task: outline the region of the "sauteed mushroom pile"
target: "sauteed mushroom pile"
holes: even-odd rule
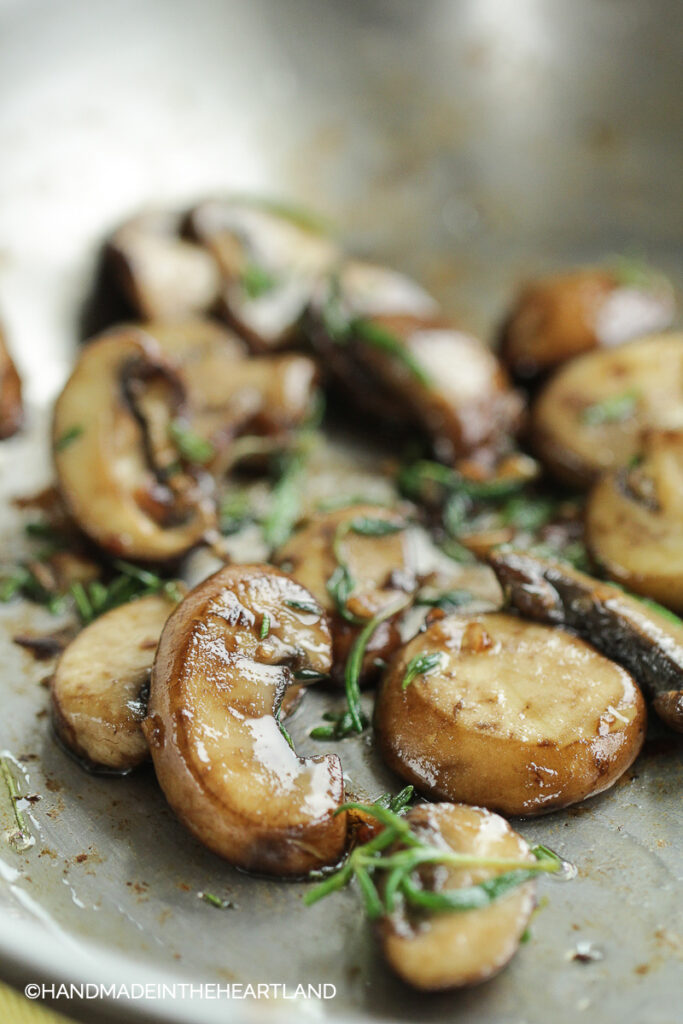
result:
[[[303,210],[239,196],[204,202],[188,212],[161,211],[138,216],[116,230],[105,247],[107,272],[131,316],[85,344],[55,406],[52,440],[58,489],[26,505],[33,540],[46,546],[7,573],[1,590],[74,612],[77,621],[50,682],[53,722],[60,743],[92,771],[126,774],[150,759],[162,791],[181,822],[209,849],[246,871],[311,881],[303,901],[313,903],[355,879],[387,961],[403,980],[432,991],[483,981],[501,969],[516,951],[534,908],[537,877],[570,869],[545,847],[532,847],[502,818],[546,814],[608,790],[634,762],[644,741],[648,701],[664,727],[683,732],[683,439],[683,334],[668,331],[674,314],[672,288],[662,276],[629,264],[575,270],[524,286],[502,328],[500,356],[446,316],[421,286],[388,268],[348,259],[321,224]],[[372,802],[344,774],[344,744],[371,741],[406,789]],[[298,754],[286,726],[313,684],[337,704],[308,734],[320,753]],[[18,377],[5,356],[0,427],[8,435],[18,424]]]

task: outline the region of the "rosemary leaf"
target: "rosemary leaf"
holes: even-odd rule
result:
[[[368,318],[359,317],[351,321],[348,332],[363,342],[389,354],[404,365],[421,386],[430,390],[433,386],[431,378],[422,365],[411,351],[406,342],[392,333],[383,326]]]
[[[67,449],[73,442],[83,435],[84,431],[84,427],[81,425],[75,425],[66,430],[54,443],[54,448],[56,452],[60,453]]]
[[[587,426],[596,426],[622,422],[632,416],[636,410],[639,398],[638,392],[630,390],[619,394],[613,395],[599,402],[586,406],[582,412],[581,419]]]
[[[420,654],[413,657],[408,664],[401,685],[402,690],[406,690],[416,677],[429,674],[442,665],[443,659],[443,652],[431,652],[430,653]]]

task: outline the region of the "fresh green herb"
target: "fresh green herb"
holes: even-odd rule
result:
[[[45,605],[52,614],[59,614],[63,611],[64,603],[64,596],[46,588],[30,567],[21,565],[12,569],[5,575],[0,583],[0,602],[6,603],[15,596],[20,595],[38,604]]]
[[[380,507],[387,507],[390,502],[362,495],[350,495],[324,499],[317,503],[316,507],[318,511],[327,512],[339,510],[358,505],[374,505]]]
[[[273,198],[245,196],[244,201],[255,207],[259,207],[266,211],[282,218],[303,229],[315,234],[324,235],[330,234],[334,228],[330,220],[323,215],[293,202]]]
[[[414,786],[408,785],[395,796],[392,797],[391,793],[386,793],[380,796],[374,803],[378,806],[387,809],[396,814],[403,815],[406,811],[414,794]]]
[[[209,892],[203,891],[198,894],[203,901],[208,904],[219,909],[230,909],[234,908],[234,904],[229,900],[221,898]]]
[[[507,500],[501,510],[501,515],[503,523],[525,531],[533,532],[539,530],[550,522],[556,512],[557,504],[553,499],[540,497],[534,498],[523,496],[513,496]]]
[[[219,525],[221,533],[225,536],[230,536],[240,531],[252,518],[252,513],[248,495],[242,491],[235,491],[225,495],[221,502],[219,512]]]
[[[611,269],[618,284],[622,286],[649,291],[662,288],[667,285],[666,279],[663,275],[648,264],[645,260],[621,255],[614,258],[611,264]]]
[[[271,622],[271,618],[268,613],[264,613],[260,629],[259,635],[259,639],[262,640],[268,637],[270,630]]]
[[[357,880],[368,917],[374,919],[394,913],[399,898],[404,905],[433,913],[466,911],[486,907],[512,889],[544,873],[557,873],[564,867],[559,857],[542,847],[533,847],[536,864],[520,860],[477,856],[430,844],[416,835],[404,817],[378,804],[366,805],[353,802],[342,805],[338,812],[357,810],[376,819],[383,827],[370,841],[354,849],[340,870],[330,876],[306,894],[303,902],[309,906],[347,885],[353,878]],[[500,874],[476,884],[460,888],[437,891],[426,889],[416,875],[420,867],[427,864],[449,867],[488,867],[507,870]]]
[[[8,758],[0,755],[0,772],[5,783],[17,828],[8,837],[10,844],[18,850],[24,850],[33,843],[33,838],[22,811],[19,807],[20,796]]]
[[[473,596],[471,592],[466,590],[450,590],[440,594],[432,595],[418,593],[415,600],[416,605],[438,608],[448,612],[456,610],[462,606],[469,603],[473,600]]]
[[[420,459],[404,467],[399,474],[398,481],[400,489],[409,497],[419,500],[423,498],[426,486],[435,484],[451,492],[456,492],[476,500],[501,500],[520,491],[529,481],[521,477],[501,477],[488,480],[473,480],[455,470],[440,463],[424,459]]]
[[[241,274],[240,280],[245,292],[249,299],[255,300],[272,291],[278,284],[277,278],[265,268],[255,263],[248,263],[244,268]]]
[[[309,682],[311,683],[323,679],[328,678],[327,675],[312,669],[299,669],[294,672],[294,676],[297,681],[305,682]]]
[[[81,425],[74,425],[63,433],[55,442],[54,447],[56,452],[61,453],[66,449],[76,440],[84,434],[84,427]]]
[[[340,524],[347,527],[347,532],[370,537],[381,537],[394,534],[405,530],[405,522],[396,523],[386,519],[363,516],[356,517],[347,524]]]
[[[449,494],[443,506],[442,517],[443,524],[447,534],[452,538],[456,539],[465,527],[468,515],[471,510],[471,499],[463,493],[455,491]]]
[[[410,349],[405,341],[373,320],[363,317],[359,317],[352,320],[348,329],[348,334],[371,346],[387,353],[403,364],[420,385],[427,389],[431,389],[433,385],[432,379]]]
[[[357,732],[351,714],[348,710],[337,712],[328,712],[322,715],[323,720],[329,724],[318,726],[312,729],[309,734],[312,739],[319,740],[342,740]],[[369,725],[369,719],[361,710],[360,715],[363,730]]]
[[[291,750],[294,751],[294,744],[289,733],[281,721],[281,713],[282,709],[279,705],[275,713],[275,718],[280,732],[286,741]]]
[[[469,549],[451,537],[447,537],[440,541],[438,546],[447,556],[459,564],[472,564],[477,560]]]
[[[586,406],[581,415],[582,421],[589,426],[597,426],[605,424],[620,423],[632,416],[636,410],[639,398],[638,392],[630,390],[609,397],[602,401]]]
[[[321,609],[319,605],[313,601],[297,600],[286,600],[285,603],[288,607],[305,613],[317,615],[321,615]]]
[[[297,444],[284,456],[282,470],[279,478],[272,491],[270,507],[263,524],[264,538],[271,548],[277,548],[288,538],[300,514],[302,501],[302,486],[305,476],[306,466],[316,440],[316,432],[312,429],[302,429]]]
[[[402,682],[401,690],[406,690],[416,677],[429,674],[442,665],[444,656],[442,652],[429,652],[431,653],[420,654],[413,657],[408,664]]]
[[[213,445],[206,439],[197,434],[183,421],[175,418],[169,425],[169,437],[176,447],[181,457],[189,462],[201,465],[208,463],[213,459],[215,452]]]
[[[147,570],[122,560],[115,560],[112,565],[120,571],[107,585],[97,580],[85,584],[76,580],[69,589],[79,617],[84,624],[88,624],[100,615],[140,597],[156,594],[162,594],[172,601],[179,602],[182,598],[182,594],[176,582],[172,580],[167,580]]]
[[[363,732],[364,727],[362,719],[360,686],[359,682],[363,661],[368,643],[379,625],[404,609],[410,602],[410,597],[404,596],[399,599],[388,604],[365,623],[355,640],[345,667],[345,689],[347,704],[354,730],[359,733]]]
[[[363,620],[351,613],[348,609],[348,603],[355,587],[355,581],[350,572],[348,565],[344,562],[336,567],[326,583],[326,588],[333,600],[337,611],[344,620],[352,624],[360,624]]]

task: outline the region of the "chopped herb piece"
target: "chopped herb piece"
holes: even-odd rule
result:
[[[414,656],[410,661],[406,669],[402,682],[402,690],[406,690],[408,686],[412,683],[414,679],[421,675],[426,675],[440,667],[443,661],[443,656],[442,652],[432,652]]]
[[[270,631],[271,621],[270,615],[268,613],[264,613],[259,634],[259,639],[263,640],[268,637]]]
[[[401,362],[417,381],[426,389],[430,389],[434,386],[431,378],[422,365],[412,352],[405,341],[374,321],[363,317],[353,319],[349,326],[349,334],[374,347],[388,353]]]
[[[353,519],[348,525],[348,532],[371,537],[382,537],[400,532],[405,529],[405,523],[397,523],[381,518],[373,518],[364,516],[360,516]]]
[[[355,587],[355,582],[346,563],[337,565],[337,566],[328,580],[326,586],[328,592],[334,601],[337,611],[344,620],[352,624],[360,624],[361,620],[349,611],[347,605]]]
[[[294,676],[297,681],[307,682],[312,682],[327,678],[327,675],[322,674],[312,669],[301,669],[294,672]]]
[[[502,520],[506,525],[510,525],[522,530],[533,532],[540,529],[548,523],[556,512],[557,504],[553,499],[540,497],[536,498],[521,496],[513,496],[507,500],[501,511]]]
[[[290,735],[281,721],[281,713],[282,709],[279,705],[275,714],[275,718],[280,732],[286,741],[291,750],[294,751],[294,745]]]
[[[309,736],[316,740],[342,740],[357,732],[349,710],[324,713],[323,718],[328,724],[315,727],[310,731]],[[361,710],[360,717],[364,730],[369,724],[369,720]]]
[[[251,506],[247,494],[241,491],[225,494],[221,502],[219,512],[219,525],[221,533],[225,536],[230,536],[240,531],[252,518]]]
[[[596,426],[622,422],[632,416],[636,410],[640,394],[632,390],[611,396],[600,402],[586,406],[581,415],[582,422],[590,426]]]
[[[84,434],[84,427],[81,425],[75,425],[64,432],[55,442],[54,447],[56,452],[61,453],[67,448],[76,440]]]
[[[321,609],[319,605],[313,601],[295,600],[286,600],[285,603],[288,607],[305,613],[317,615],[321,615]]]
[[[284,456],[282,472],[272,491],[270,508],[263,523],[264,537],[271,548],[277,548],[289,537],[300,515],[302,500],[302,485],[305,478],[306,467],[316,436],[313,429],[303,429],[293,449]]]
[[[23,813],[19,806],[20,795],[17,788],[14,776],[9,760],[6,756],[0,756],[0,772],[5,783],[17,828],[8,837],[9,841],[14,848],[21,851],[32,845],[34,841]]]
[[[250,299],[255,300],[270,292],[277,286],[278,282],[276,277],[266,269],[254,263],[249,263],[244,268],[241,275],[241,282],[245,292]]]
[[[414,786],[408,785],[395,796],[393,798],[390,793],[386,793],[379,797],[375,804],[380,807],[385,808],[396,814],[400,815],[405,813],[414,795]]]
[[[363,732],[364,726],[362,719],[360,686],[359,682],[362,665],[368,643],[379,625],[404,609],[410,603],[410,598],[404,596],[398,600],[390,603],[369,619],[360,631],[355,640],[345,667],[345,688],[348,710],[350,714],[354,731],[359,733]]]
[[[471,592],[466,590],[450,590],[437,595],[418,594],[415,600],[416,605],[426,606],[441,609],[445,611],[453,611],[473,600],[473,596]]]
[[[519,492],[529,481],[521,477],[500,477],[487,480],[475,480],[465,476],[454,469],[433,461],[421,459],[404,467],[399,474],[398,481],[401,490],[408,496],[419,500],[423,498],[425,485],[436,484],[451,492],[457,492],[476,500],[499,500]]]
[[[219,909],[233,909],[235,905],[229,900],[221,898],[211,893],[203,891],[198,894],[201,899],[208,904]]]
[[[215,454],[214,447],[209,441],[197,434],[183,421],[175,418],[169,425],[169,436],[182,458],[189,462],[202,465],[211,461]]]

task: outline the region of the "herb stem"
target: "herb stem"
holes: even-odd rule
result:
[[[363,660],[368,643],[378,626],[405,608],[410,603],[411,597],[403,596],[397,600],[387,605],[368,620],[359,633],[355,640],[345,668],[345,691],[349,712],[354,731],[362,733],[364,729],[361,716],[361,695],[359,683]]]

